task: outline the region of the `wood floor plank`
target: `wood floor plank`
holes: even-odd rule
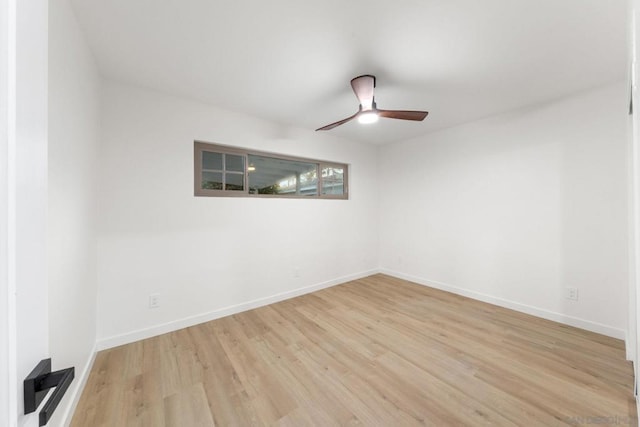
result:
[[[99,353],[71,423],[72,427],[137,426],[253,426],[358,425],[403,426],[422,425],[563,426],[589,423],[637,425],[631,362],[625,361],[625,349],[622,341],[380,274]]]

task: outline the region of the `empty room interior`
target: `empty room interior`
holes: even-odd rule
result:
[[[2,28],[2,163],[0,279],[0,365],[0,426],[229,426],[262,425],[480,426],[637,425],[636,393],[640,163],[636,94],[636,0],[494,0],[302,1],[0,0]],[[50,366],[35,383],[53,390],[32,408],[28,378],[50,357]]]

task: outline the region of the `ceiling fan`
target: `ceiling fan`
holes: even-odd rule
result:
[[[395,119],[418,121],[423,121],[429,112],[423,111],[389,110],[378,109],[374,97],[374,89],[376,85],[376,78],[372,75],[361,75],[351,80],[351,85],[354,92],[360,103],[358,112],[347,118],[331,124],[316,129],[316,131],[329,130],[348,122],[356,118],[361,123],[372,123],[377,121],[379,117],[383,117]]]

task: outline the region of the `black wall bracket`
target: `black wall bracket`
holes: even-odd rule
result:
[[[66,391],[74,378],[74,367],[53,372],[51,372],[51,358],[41,361],[24,380],[24,411],[26,415],[35,411],[46,396],[50,388],[56,387],[55,389],[39,414],[39,425],[43,426],[47,424],[61,400]]]

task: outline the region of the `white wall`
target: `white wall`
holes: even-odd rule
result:
[[[393,274],[621,338],[626,330],[628,289],[627,135],[628,86],[620,83],[545,105],[520,110],[445,130],[402,143],[382,147],[380,154],[381,193],[380,230],[380,263],[382,268]],[[579,287],[579,301],[571,301],[564,298],[565,287]]]
[[[50,351],[54,370],[75,366],[76,377],[51,421],[54,426],[67,418],[95,351],[97,305],[96,250],[96,204],[97,156],[99,137],[99,76],[91,53],[83,38],[68,0],[51,0],[49,14],[49,161],[48,246]]]
[[[629,339],[627,343],[627,356],[633,361],[635,377],[636,400],[638,400],[637,392],[638,384],[638,348],[640,341],[638,336],[640,319],[638,312],[640,294],[638,284],[640,277],[640,258],[638,257],[640,244],[640,115],[638,107],[640,103],[640,97],[638,91],[638,82],[640,75],[638,63],[640,44],[638,39],[640,31],[640,0],[629,1],[629,57],[630,69],[629,78],[632,89],[631,93],[634,107],[630,122],[631,129],[629,162],[630,166],[629,180],[630,184],[629,194],[630,208],[630,244],[629,265],[630,271],[629,298]],[[640,402],[636,407],[640,416]]]
[[[100,178],[98,332],[99,346],[104,347],[137,339],[294,294],[302,288],[327,285],[374,270],[377,266],[377,150],[374,146],[338,139],[328,134],[289,128],[192,101],[109,82],[104,88],[102,134],[99,172]],[[306,157],[350,163],[350,200],[305,200],[193,197],[193,143],[194,139]],[[148,309],[148,295],[160,293],[161,308]],[[300,277],[294,277],[293,268],[299,268]]]

